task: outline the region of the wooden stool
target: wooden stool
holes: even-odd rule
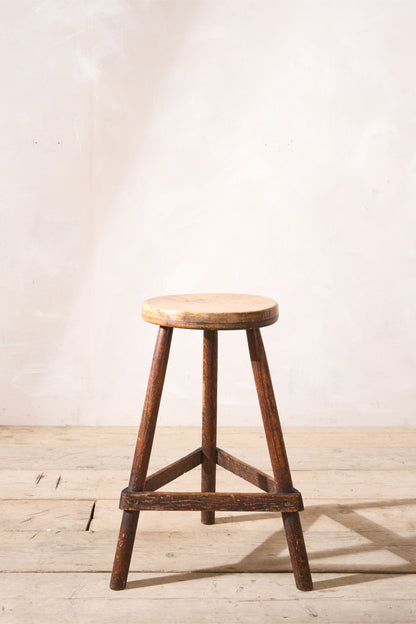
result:
[[[277,322],[278,308],[275,301],[264,297],[235,294],[197,294],[190,295],[166,296],[150,299],[143,303],[142,316],[146,321],[159,325],[159,329],[128,488],[122,491],[120,504],[123,514],[110,585],[112,590],[123,590],[126,585],[137,525],[140,510],[200,510],[203,524],[214,524],[215,511],[281,511],[297,589],[305,591],[312,590],[312,582],[299,515],[303,507],[301,495],[293,486],[266,356],[259,328]],[[147,473],[169,353],[173,327],[203,330],[203,379],[202,446],[191,453],[148,477]],[[231,330],[246,329],[251,360],[273,472],[275,479],[216,447],[217,395],[217,350],[218,330]],[[216,464],[228,470],[260,488],[266,493],[215,493]],[[160,488],[198,465],[202,466],[201,492],[156,492]]]

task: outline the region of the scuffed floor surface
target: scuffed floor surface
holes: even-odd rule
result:
[[[198,512],[145,512],[141,514],[127,590],[113,593],[108,587],[121,514],[118,505],[120,491],[127,484],[137,429],[128,427],[0,427],[0,541],[0,622],[7,624],[104,624],[131,620],[146,623],[196,624],[294,622],[355,623],[416,623],[416,430],[399,428],[286,428],[285,438],[295,486],[302,492],[306,510],[301,514],[315,587],[314,592],[302,593],[295,588],[279,513],[217,513],[216,525],[201,525]],[[271,474],[262,428],[220,428],[218,445],[245,461]],[[150,473],[199,447],[200,428],[159,428],[152,455]],[[218,491],[256,491],[251,485],[218,468]],[[200,487],[200,471],[195,469],[163,489],[197,491]]]

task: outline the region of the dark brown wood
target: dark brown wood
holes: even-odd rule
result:
[[[159,330],[133,462],[129,485],[122,493],[120,503],[123,514],[110,587],[116,590],[125,589],[140,510],[201,510],[201,521],[211,525],[215,520],[215,511],[281,511],[297,588],[306,591],[313,588],[299,515],[303,507],[301,495],[293,486],[266,356],[258,325],[246,324],[249,349],[272,466],[275,479],[216,447],[217,419],[217,380],[218,334],[216,325],[207,326],[202,323],[199,327],[204,328],[202,447],[147,477],[148,468],[173,331],[172,327],[161,326]],[[216,463],[262,489],[265,493],[227,493],[215,491]],[[155,491],[201,463],[202,468],[201,492],[167,492]],[[203,314],[219,314],[224,312],[204,308]],[[226,328],[237,328],[232,323],[227,326],[229,319],[225,319]]]
[[[285,493],[234,493],[212,492],[195,493],[185,492],[132,492],[127,489],[122,492],[120,506],[123,510],[136,511],[143,509],[150,510],[189,510],[248,511],[294,511],[302,509],[302,500],[299,492]]]
[[[160,327],[157,338],[148,384],[143,412],[139,429],[131,474],[129,484],[129,489],[135,491],[142,490],[145,483],[156,426],[157,419],[167,366],[173,330],[172,328]]]
[[[253,467],[223,450],[218,448],[217,451],[217,461],[218,465],[251,483],[266,492],[272,493],[278,491],[276,482],[267,474]]]
[[[308,559],[299,513],[282,513],[282,517],[290,556],[294,575],[297,588],[302,591],[309,591],[313,590],[313,584]]]
[[[280,492],[293,492],[293,486],[282,432],[271,379],[261,334],[259,329],[249,329],[247,333],[248,342],[251,360],[270,456],[275,479]],[[282,514],[287,541],[297,588],[304,591],[311,591],[313,587],[304,539],[298,512]]]
[[[155,491],[182,475],[201,464],[202,460],[202,448],[199,448],[182,458],[176,461],[154,473],[145,480],[144,491]]]
[[[129,490],[138,491],[144,488],[154,436],[169,354],[173,328],[160,327],[157,338],[146,395],[137,441],[129,484]],[[125,511],[123,514],[113,567],[110,588],[114,590],[120,590],[125,589],[138,520],[138,512]]]
[[[204,330],[203,335],[203,384],[202,417],[202,449],[201,492],[215,492],[216,480],[216,446],[217,424],[217,372],[218,350],[218,332],[214,330]],[[208,525],[215,523],[215,511],[211,510],[203,510],[201,513],[201,522]]]

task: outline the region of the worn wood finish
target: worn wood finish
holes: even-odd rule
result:
[[[203,335],[203,388],[202,411],[202,455],[201,478],[201,492],[215,492],[216,480],[216,443],[217,433],[217,382],[218,360],[218,332],[214,330],[204,330]],[[215,523],[215,510],[203,510],[201,513],[201,522],[208,525]]]
[[[200,510],[202,524],[215,524],[215,510],[241,511],[261,510],[282,512],[297,588],[304,590],[313,589],[298,511],[303,509],[301,495],[293,487],[271,381],[259,327],[277,321],[278,311],[276,302],[267,298],[245,295],[211,295],[183,295],[157,298],[145,301],[143,305],[143,318],[160,326],[133,462],[129,485],[121,494],[120,503],[123,514],[110,587],[117,590],[125,588],[138,520],[138,513],[141,509]],[[146,480],[157,417],[166,369],[173,327],[195,328],[203,329],[203,383],[202,448],[162,469]],[[274,481],[267,475],[217,448],[217,385],[218,363],[218,329],[235,329],[246,328],[250,353],[274,475]],[[216,468],[217,462],[232,472],[264,490],[266,494],[216,493]],[[148,491],[159,488],[198,465],[201,463],[201,493],[169,492]]]
[[[48,499],[53,500],[66,499],[85,500],[97,499],[118,500],[122,488],[128,484],[129,470],[100,470],[86,469],[69,471],[29,470],[1,470],[3,481],[0,488],[0,499]],[[346,497],[358,500],[399,500],[414,496],[415,470],[334,470],[303,470],[292,473],[298,489],[307,500],[319,498],[336,499],[342,504]],[[172,487],[183,490],[199,490],[200,482],[199,467],[185,474],[179,480],[172,483]],[[219,483],[224,491],[233,491],[236,479],[232,474],[218,466],[217,471],[217,487]],[[243,481],[238,484],[242,491],[254,491],[252,485]],[[267,449],[258,451],[259,463]],[[60,485],[55,486],[61,476]],[[40,475],[44,475],[41,480],[37,482]],[[244,454],[244,446],[240,450]]]
[[[160,327],[158,333],[141,422],[140,424],[129,484],[129,489],[133,491],[143,490],[145,483],[156,424],[170,350],[173,328]],[[111,589],[116,590],[124,589],[126,583],[138,521],[138,512],[124,511],[114,560],[113,569],[110,585]]]
[[[216,512],[215,526],[199,525],[200,512],[145,513],[140,516],[140,536],[135,543],[126,594],[108,590],[115,538],[121,515],[117,505],[122,483],[127,486],[130,466],[126,464],[126,454],[131,455],[137,433],[133,427],[0,427],[0,451],[20,448],[19,461],[0,470],[0,591],[1,601],[0,620],[7,624],[55,624],[66,620],[86,624],[112,624],[139,614],[142,622],[168,621],[172,624],[215,623],[219,613],[227,624],[292,622],[298,624],[317,621],[323,624],[414,624],[416,620],[416,509],[414,465],[405,466],[411,451],[415,452],[415,428],[290,428],[284,430],[293,481],[307,499],[302,521],[314,583],[314,592],[299,592],[294,584],[284,531],[277,523],[280,513]],[[230,452],[267,471],[264,436],[257,427],[219,429],[220,444]],[[200,427],[157,427],[154,451],[159,453],[155,469],[162,466],[165,454],[169,463],[200,444]],[[308,469],[307,456],[299,472],[293,473],[292,448],[319,455],[332,448],[335,453],[323,456],[321,464]],[[171,484],[183,490],[200,488],[200,471],[198,467]],[[217,487],[232,491],[237,477],[218,466]],[[82,524],[97,498],[89,530]],[[106,471],[104,451],[110,453]],[[366,459],[371,451],[371,471]],[[241,486],[255,487],[241,480]],[[36,452],[45,449],[44,458]]]
[[[358,500],[351,498],[345,498],[341,501],[322,497],[317,499],[308,499],[306,507],[302,514],[302,525],[306,542],[309,546],[309,536],[334,534],[347,536],[348,531],[360,534],[373,531],[385,536],[385,543],[394,543],[394,539],[405,547],[405,539],[416,537],[416,498],[381,500]],[[217,512],[215,532],[216,536],[222,531],[227,532],[233,526],[237,532],[242,532],[246,537],[263,534],[272,535],[276,530],[276,519],[281,517],[276,513],[248,514],[237,512]],[[178,512],[174,514],[142,514],[140,527],[142,532],[157,531],[161,534],[168,530],[185,534],[200,531],[201,539],[203,535],[212,535],[208,528],[198,527],[196,523],[196,512]],[[119,527],[119,519],[120,515],[117,500],[99,500],[96,504],[90,530],[97,531],[116,531]],[[341,544],[338,536],[327,548],[336,550]],[[194,478],[194,487],[198,485],[198,475],[190,473]],[[2,502],[2,509],[7,508],[9,502]],[[310,548],[307,549],[311,560]],[[66,501],[69,508],[70,501]],[[387,555],[383,560],[387,562]]]
[[[266,492],[277,492],[277,484],[269,475],[253,467],[223,450],[218,448],[217,451],[217,461],[218,465],[258,487]]]
[[[159,297],[146,300],[142,306],[142,317],[148,322],[164,326],[193,329],[228,330],[255,328],[270,325],[278,320],[278,307],[276,302],[272,299],[260,296],[240,294],[185,294]]]
[[[332,451],[331,455],[326,456],[332,464],[335,460],[334,456],[344,457],[348,453],[353,452],[348,461],[341,464],[316,466],[312,469],[391,469],[404,469],[415,468],[414,464],[408,466],[405,462],[416,455],[416,427],[340,427],[310,426],[300,427],[282,426],[287,446],[305,453],[310,449],[318,449],[315,454]],[[40,467],[37,461],[39,450],[44,452],[43,458],[48,460],[49,450],[55,462],[60,453],[64,468],[88,468],[88,454],[94,453],[94,469],[100,468],[100,459],[103,453],[112,453],[117,452],[120,459],[126,458],[126,452],[137,440],[137,426],[99,426],[99,447],[97,447],[97,428],[90,426],[15,426],[1,425],[0,430],[0,447],[2,455],[7,450],[21,450],[19,457],[22,463],[18,468],[28,469]],[[155,438],[167,450],[199,447],[200,435],[200,425],[182,427],[158,426]],[[223,446],[249,450],[256,449],[265,441],[264,430],[262,426],[227,427],[218,427]],[[66,465],[67,455],[80,451],[81,457],[76,457],[75,462],[82,462],[82,465]],[[366,456],[371,453],[373,462],[378,455],[380,464],[368,466],[365,462]],[[26,455],[22,446],[30,447],[30,454]],[[310,465],[306,464],[297,468],[309,470]],[[56,468],[45,463],[41,468]],[[256,462],[262,462],[262,455],[258,455]],[[132,468],[130,459],[127,469]],[[65,456],[61,455],[65,447]],[[33,457],[37,464],[33,466]],[[1,467],[7,469],[10,464]],[[400,460],[404,454],[405,461]]]
[[[128,585],[130,591],[126,597],[107,591],[105,572],[52,574],[36,573],[0,574],[0,591],[4,624],[54,624],[61,622],[79,624],[107,624],[132,621],[133,615],[142,622],[153,624],[164,622],[171,624],[212,624],[220,621],[229,624],[246,624],[250,623],[277,624],[283,622],[294,624],[361,624],[365,622],[376,624],[414,624],[416,617],[416,575],[356,574],[316,574],[315,581],[317,588],[312,594],[301,594],[294,588],[291,574],[217,573],[186,572],[182,573],[131,573]]]
[[[292,568],[283,526],[277,525],[278,512],[218,512],[218,521],[212,527],[199,524],[200,510],[169,513],[144,512],[139,520],[146,519],[146,529],[140,525],[140,535],[136,540],[129,572],[231,571],[250,572],[290,572]],[[0,569],[4,572],[39,571],[48,572],[78,572],[111,571],[116,529],[100,531],[42,531],[26,532],[12,531],[0,534]],[[353,524],[341,530],[314,531],[313,526],[306,534],[312,572],[385,573],[416,573],[416,553],[415,530],[403,538],[378,525],[372,530],[355,531]],[[181,526],[177,526],[184,514],[191,518]],[[265,526],[267,517],[269,524]]]
[[[185,492],[132,492],[127,489],[122,492],[120,503],[120,508],[128,511],[151,510],[163,510],[167,511],[178,510],[198,511],[203,510],[234,511],[299,511],[303,509],[302,500],[299,492],[286,493],[234,493],[212,492],[193,493]]]
[[[1,509],[0,520],[0,532],[5,531],[29,532],[33,535],[33,531],[86,531],[95,510],[95,500],[55,500],[52,504],[50,499],[42,500],[25,499],[27,500],[2,500],[0,504]]]
[[[174,462],[163,468],[146,478],[144,489],[146,491],[152,491],[157,490],[182,475],[201,464],[203,457],[202,448],[198,448],[184,457]]]
[[[294,471],[325,470],[364,470],[375,471],[382,470],[403,471],[416,470],[416,446],[401,447],[398,454],[397,448],[363,446],[359,447],[349,446],[350,436],[346,437],[345,446],[340,448],[339,440],[333,435],[334,447],[330,447],[331,439],[327,437],[327,431],[323,428],[322,435],[327,438],[327,446],[318,447],[314,444],[316,437],[305,430],[305,439],[310,434],[311,441],[310,447],[300,443],[298,434],[291,444],[292,432],[283,430],[292,476],[294,479]],[[91,467],[91,446],[88,442],[84,449],[80,445],[80,439],[74,447],[69,443],[64,447],[59,441],[57,446],[36,446],[36,439],[27,454],[21,444],[2,446],[0,440],[0,470],[8,470],[11,466],[15,470],[38,470],[40,465],[46,476],[57,471],[77,470],[81,471]],[[182,427],[183,433],[180,438],[176,427],[157,427],[149,468],[153,472],[187,454],[190,449],[200,446],[200,427]],[[256,427],[243,427],[248,431],[237,436],[235,428],[218,427],[218,436],[221,440],[221,446],[237,458],[243,455],[246,462],[257,467],[264,472],[272,471],[264,437]],[[108,445],[110,434],[103,432],[103,446],[94,449],[94,470],[130,471],[137,432],[136,426],[136,436],[125,436],[125,443],[118,446],[121,436],[114,430],[115,441],[113,447]],[[371,437],[368,432],[363,431],[363,438]],[[45,433],[49,438],[49,432],[45,426]],[[81,439],[84,432],[79,428]],[[374,437],[379,437],[375,430]],[[409,430],[409,438],[413,434]]]
[[[282,432],[269,369],[260,330],[255,328],[254,330],[247,330],[247,335],[250,355],[260,406],[268,446],[274,475],[279,491],[292,492],[293,486]],[[305,544],[298,512],[293,513],[283,514],[283,520],[296,583],[299,590],[310,591],[313,587]]]

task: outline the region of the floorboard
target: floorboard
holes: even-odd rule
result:
[[[416,429],[400,428],[288,428],[284,430],[295,485],[302,493],[306,510],[301,515],[315,586],[314,592],[302,593],[295,588],[279,513],[218,513],[215,526],[201,525],[198,512],[145,512],[141,514],[127,592],[110,592],[108,584],[121,513],[117,506],[120,492],[127,482],[137,429],[133,427],[0,427],[0,622],[5,624],[108,623],[136,618],[146,623],[167,622],[173,624],[258,622],[319,622],[337,624],[416,622]],[[262,428],[220,428],[219,446],[270,474],[270,466]],[[200,445],[200,427],[163,427],[158,430],[151,462],[152,472]],[[222,469],[217,470],[219,491],[254,491],[254,487]],[[199,490],[200,472],[198,468],[163,489]]]
[[[416,575],[332,574],[315,574],[315,591],[306,593],[299,592],[294,587],[291,574],[200,574],[196,573],[174,574],[132,574],[125,592],[113,592],[108,589],[108,575],[100,573],[90,574],[64,574],[45,574],[0,574],[0,591],[2,608],[0,620],[9,624],[32,624],[37,621],[46,624],[97,624],[109,624],[138,619],[144,623],[195,624],[218,624],[223,621],[231,624],[260,622],[264,623],[288,622],[304,624],[314,621],[326,624],[359,624],[363,622],[375,624],[413,624],[416,619]]]

